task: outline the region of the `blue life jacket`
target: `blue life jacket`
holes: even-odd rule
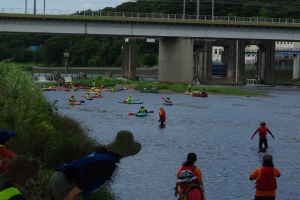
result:
[[[89,155],[80,159],[72,161],[73,162],[67,162],[57,169],[57,171],[61,171],[65,168],[69,166],[74,166],[80,175],[80,177],[84,177],[82,170],[83,166],[89,163],[91,163],[108,160],[113,161],[115,164],[117,161],[116,159],[112,154],[108,153],[98,153],[94,152]],[[109,180],[111,176],[108,177],[103,179],[96,183],[92,185],[91,185],[81,193],[84,196],[86,196],[98,190],[103,186],[105,182]]]

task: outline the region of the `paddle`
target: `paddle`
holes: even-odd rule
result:
[[[82,100],[78,102],[84,103],[86,102]]]
[[[161,97],[162,100],[167,100],[163,97]]]
[[[136,115],[136,113],[131,112],[127,115],[132,116]],[[148,111],[148,113],[154,113],[154,111]]]

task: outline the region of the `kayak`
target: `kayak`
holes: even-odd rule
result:
[[[138,101],[127,102],[126,100],[122,101],[118,101],[118,103],[131,104],[141,104],[144,102]]]
[[[73,104],[69,103],[71,105],[81,105],[81,102],[73,102]]]
[[[167,106],[169,106],[174,105],[172,103],[168,103],[164,102],[163,104]]]
[[[140,93],[159,93],[159,91],[158,90],[152,91],[139,90]]]
[[[86,98],[86,100],[93,100],[93,98]]]
[[[207,93],[203,94],[198,94],[192,93],[192,96],[195,97],[208,97],[208,94]]]
[[[147,113],[136,113],[136,116],[139,117],[144,117],[150,115]]]
[[[92,98],[103,98],[103,96],[92,96]]]

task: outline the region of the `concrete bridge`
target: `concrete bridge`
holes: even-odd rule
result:
[[[159,41],[159,82],[172,83],[190,83],[194,75],[207,84],[213,84],[218,82],[230,84],[246,84],[246,76],[250,73],[245,71],[245,46],[252,44],[257,44],[260,48],[258,55],[258,69],[253,73],[259,75],[262,81],[269,84],[275,84],[278,74],[274,68],[275,56],[275,41],[281,40],[288,41],[296,41],[300,40],[300,20],[286,19],[276,19],[244,17],[214,16],[188,16],[184,18],[180,15],[136,13],[131,13],[87,12],[79,12],[64,14],[49,13],[41,14],[31,14],[9,13],[4,10],[0,15],[0,32],[5,33],[62,34],[77,35],[120,36],[129,38],[124,43],[122,66],[122,75],[127,78],[133,79],[136,75],[136,46],[138,42],[137,38],[157,38]],[[225,50],[224,55],[224,60],[227,64],[227,69],[226,76],[221,79],[213,80],[211,62],[212,54],[212,46],[223,46]],[[299,78],[299,57],[295,55],[293,78]]]

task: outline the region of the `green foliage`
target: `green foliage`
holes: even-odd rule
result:
[[[34,193],[40,193],[41,187],[45,194],[47,191],[49,180],[55,169],[63,163],[69,161],[77,159],[86,155],[95,149],[99,145],[95,139],[88,137],[87,133],[88,127],[82,127],[80,123],[67,116],[63,116],[56,112],[55,107],[46,100],[40,88],[34,82],[32,76],[25,72],[21,71],[18,67],[10,66],[0,63],[0,128],[16,132],[16,137],[14,137],[11,143],[11,147],[14,152],[19,155],[24,155],[37,159],[41,168],[38,179],[40,180],[39,186],[32,189],[26,187],[24,194],[28,195],[28,197],[32,197],[30,190],[39,190]],[[103,194],[97,193],[98,197],[103,195],[107,195],[107,199],[113,199],[113,194],[106,190]]]

